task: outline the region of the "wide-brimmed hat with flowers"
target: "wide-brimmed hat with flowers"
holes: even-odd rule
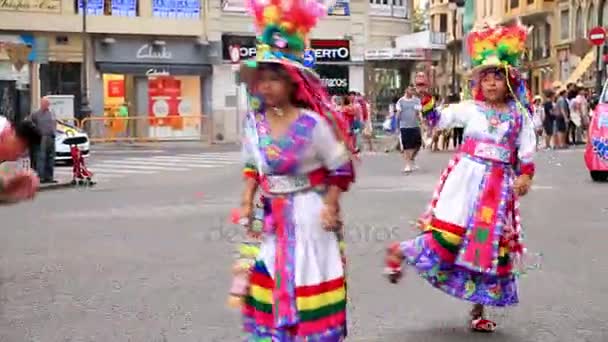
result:
[[[482,71],[489,68],[505,69],[507,73],[517,73],[525,47],[527,37],[530,29],[518,23],[510,26],[502,26],[489,22],[485,22],[469,33],[467,37],[467,49],[471,59],[472,74],[477,75]]]
[[[300,70],[306,75],[320,79],[318,75],[311,69],[303,65],[304,52],[308,44],[308,34],[316,26],[318,19],[327,13],[327,8],[316,0],[248,0],[247,5],[249,12],[253,17],[258,36],[256,59],[244,61],[240,68],[240,77],[243,82],[249,83],[253,80],[256,70],[261,63],[272,63],[295,67]]]

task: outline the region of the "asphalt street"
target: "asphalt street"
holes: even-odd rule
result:
[[[65,189],[42,193],[32,202],[0,209],[0,342],[56,341],[149,342],[240,341],[239,314],[225,306],[231,276],[229,272],[241,231],[227,223],[230,210],[238,205],[240,184],[239,165],[235,162],[215,167],[190,169],[177,172],[165,170],[145,175],[134,174],[89,188]],[[542,268],[520,279],[521,305],[507,310],[491,309],[490,314],[499,324],[499,329],[493,336],[473,334],[466,329],[469,305],[441,294],[410,272],[400,284],[391,285],[381,277],[383,251],[389,241],[410,238],[416,234],[411,225],[426,205],[440,173],[449,158],[449,153],[423,153],[420,158],[421,171],[411,175],[401,174],[401,160],[397,154],[365,155],[356,187],[344,197],[347,228],[349,298],[349,341],[428,342],[492,341],[499,342],[608,342],[608,264],[605,255],[608,238],[608,184],[591,183],[580,151],[539,152],[535,188],[522,202],[524,228],[529,249],[544,253]],[[176,150],[168,152],[136,152],[123,157],[205,153]],[[103,157],[115,159],[119,152]]]

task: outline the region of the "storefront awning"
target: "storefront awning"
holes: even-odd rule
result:
[[[565,84],[573,83],[577,83],[580,79],[585,73],[591,67],[595,60],[597,55],[595,47],[589,51],[576,67],[569,77],[567,82]]]
[[[98,70],[102,73],[124,74],[140,76],[169,75],[177,75],[175,76],[185,75],[204,76],[212,73],[212,65],[190,65],[148,64],[122,63],[97,63]]]

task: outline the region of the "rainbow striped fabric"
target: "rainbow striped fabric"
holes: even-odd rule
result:
[[[274,329],[273,304],[273,293],[274,283],[263,262],[258,260],[253,269],[250,283],[251,287],[250,294],[246,299],[246,303],[243,309],[243,313],[245,317],[245,330],[252,335],[249,341],[300,341],[339,342],[346,334],[346,304],[347,300],[345,279],[342,277],[312,286],[296,286],[296,303],[299,320],[299,324],[284,330]]]

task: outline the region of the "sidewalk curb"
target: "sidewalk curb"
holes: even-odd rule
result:
[[[73,187],[70,180],[70,182],[61,182],[54,184],[42,184],[39,189],[39,192],[41,192],[53,190],[62,189],[66,188]]]

